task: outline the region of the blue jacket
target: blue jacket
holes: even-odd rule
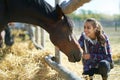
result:
[[[88,53],[89,53],[91,58],[88,60],[83,60],[83,64],[84,68],[83,66],[84,71],[86,71],[92,68],[97,68],[98,64],[101,60],[107,60],[108,62],[112,62],[111,53],[110,44],[107,36],[106,35],[105,33],[104,35],[106,39],[106,46],[101,46],[96,40],[96,43],[89,38],[87,37],[86,36],[83,32],[78,41],[84,52],[85,50],[85,45],[86,45]]]

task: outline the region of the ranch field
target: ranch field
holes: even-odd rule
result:
[[[44,57],[49,54],[50,54],[54,55],[55,51],[54,49],[54,45],[50,42],[49,37],[49,36],[46,32],[45,35],[45,46],[44,50],[39,50],[35,49],[35,48],[32,43],[28,38],[28,36],[27,35],[25,41],[23,41],[19,38],[18,37],[18,33],[22,31],[14,31],[13,34],[15,34],[15,44],[11,47],[9,48],[4,46],[1,50],[0,48],[0,80],[65,80],[61,75],[49,67],[45,62]],[[111,71],[109,74],[109,79],[107,80],[120,80],[120,27],[115,31],[114,27],[107,27],[106,26],[105,31],[109,37],[111,45],[112,52],[112,56],[115,64],[115,66]],[[68,61],[66,56],[61,52],[61,59],[62,65],[72,71],[79,76],[84,80],[82,74],[82,66],[83,68],[81,61],[76,63],[72,63]],[[78,39],[81,33],[82,29],[81,30],[75,29],[74,32]],[[102,80],[100,75],[95,75],[94,78],[94,80]]]

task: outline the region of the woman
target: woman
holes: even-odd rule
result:
[[[92,80],[92,76],[95,74],[99,74],[101,75],[103,80],[107,80],[108,76],[108,72],[110,72],[110,69],[114,66],[110,64],[112,63],[111,53],[110,46],[108,38],[105,33],[104,33],[101,25],[98,21],[93,18],[90,18],[86,20],[84,24],[84,31],[80,37],[79,42],[79,43],[83,50],[83,75],[89,75],[91,79],[89,80]]]

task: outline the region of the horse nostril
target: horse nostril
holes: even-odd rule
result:
[[[82,56],[80,52],[76,51],[73,51],[73,50],[69,53],[68,60],[71,62],[79,62],[81,60],[81,56]]]
[[[76,60],[74,58],[68,57],[68,60],[71,62],[76,62]]]

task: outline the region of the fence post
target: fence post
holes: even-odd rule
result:
[[[56,62],[59,64],[61,64],[61,54],[58,47],[55,47],[55,54]]]
[[[38,45],[39,43],[39,29],[37,25],[35,28],[35,41]]]
[[[61,62],[61,58],[60,60],[61,54],[58,47],[55,47],[55,55],[56,61],[59,65]],[[60,0],[55,0],[55,5],[59,3]]]
[[[42,28],[40,29],[41,33],[41,43],[42,47],[45,47],[45,32]]]

